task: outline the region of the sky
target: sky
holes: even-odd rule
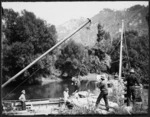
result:
[[[113,10],[125,10],[125,9],[137,4],[143,5],[146,6],[148,5],[148,1],[131,1],[133,2],[127,1],[109,1],[111,2],[106,1],[100,2],[102,1],[92,2],[94,1],[88,2],[83,2],[79,1],[81,2],[2,2],[2,7],[5,8],[10,8],[19,13],[23,10],[25,9],[26,10],[34,13],[37,17],[42,19],[46,21],[50,24],[58,25],[62,24],[67,21],[71,19],[75,19],[83,17],[86,18],[90,18],[99,13],[99,11],[103,9],[104,8],[109,8]]]

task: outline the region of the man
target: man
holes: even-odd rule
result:
[[[73,84],[75,88],[74,93],[74,94],[78,92],[80,88],[80,84],[81,85],[79,77],[78,78],[74,78],[73,76],[72,81],[73,81],[72,86]]]
[[[69,89],[66,87],[63,93],[64,97],[64,101],[66,106],[70,109],[72,109],[73,105],[72,105],[70,100],[69,99]]]
[[[97,99],[96,103],[95,107],[96,106],[97,109],[99,102],[100,104],[101,99],[103,98],[105,103],[106,109],[108,112],[109,110],[108,97],[108,88],[106,80],[105,82],[105,78],[102,74],[101,79],[101,80],[97,85],[97,86],[100,90],[101,91]]]
[[[116,73],[115,72],[114,78],[117,79],[119,78],[118,74]]]
[[[25,90],[22,90],[21,93],[22,93],[19,98],[19,99],[21,102],[22,106],[22,110],[26,110],[25,100],[26,102]]]
[[[132,105],[130,104],[131,100],[131,95],[132,97],[133,103],[134,105],[135,99],[135,86],[138,86],[136,85],[140,86],[140,84],[135,74],[135,73],[134,69],[131,69],[130,72],[129,76],[128,74],[126,81],[127,79],[127,106],[128,106]]]
[[[63,93],[64,97],[65,104],[69,99],[69,89],[66,87]]]

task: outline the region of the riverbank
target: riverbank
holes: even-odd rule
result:
[[[92,73],[94,74],[92,74],[90,73],[85,76],[80,76],[80,81],[84,80],[93,81],[97,81],[97,75],[101,75],[99,74]],[[104,73],[102,74],[105,75],[107,78],[110,77],[108,74]],[[112,76],[111,75],[111,77],[112,77]]]
[[[97,74],[89,74],[85,76],[81,76],[80,78],[81,82],[82,80],[95,81],[97,80]]]
[[[52,76],[51,76],[44,78],[43,76],[41,79],[41,85],[45,85],[53,82],[61,82],[63,80],[61,78],[57,78],[56,76],[55,78]]]
[[[63,80],[60,78],[57,77],[59,76],[52,75],[51,76],[41,77],[41,84],[43,85],[54,82],[60,82]],[[83,80],[92,81],[96,81],[97,79],[97,74],[87,74],[89,75],[81,76],[80,77],[81,82]]]
[[[48,76],[46,77],[42,77],[41,80],[41,84],[43,85],[53,82],[60,82],[63,80],[60,78],[57,77],[59,76]],[[97,75],[99,75],[94,73],[92,74],[90,73],[84,76],[80,76],[80,81],[90,81],[88,82],[93,81],[97,81]],[[106,77],[108,77],[107,73],[106,75],[105,73]]]

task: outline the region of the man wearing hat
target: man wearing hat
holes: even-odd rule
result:
[[[97,108],[99,103],[100,103],[101,99],[103,98],[105,103],[106,109],[108,112],[109,110],[108,97],[108,88],[106,80],[104,75],[101,76],[101,80],[102,81],[98,82],[97,86],[100,90],[101,91],[97,99],[95,107]]]
[[[22,93],[19,98],[19,99],[21,102],[22,106],[22,110],[26,110],[25,100],[26,102],[25,90],[22,90],[21,93]]]
[[[73,76],[72,81],[73,81],[71,85],[74,85],[74,94],[78,92],[79,92],[81,84],[80,80],[78,76],[74,77]]]
[[[63,93],[64,97],[64,101],[66,106],[70,109],[72,109],[73,106],[70,100],[69,99],[69,91],[68,87],[66,87]]]
[[[130,72],[129,76],[128,74],[126,81],[127,79],[127,106],[130,106],[131,98],[132,96],[133,103],[134,105],[135,99],[135,88],[134,90],[135,87],[133,86],[138,86],[136,85],[140,86],[139,80],[138,80],[136,75],[134,69],[131,69]]]
[[[66,103],[69,99],[69,89],[66,87],[63,93],[64,97],[64,100]]]

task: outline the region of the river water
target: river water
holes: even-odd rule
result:
[[[74,91],[74,86],[70,84],[73,82],[69,81],[63,81],[59,82],[55,82],[44,85],[37,85],[27,86],[23,86],[19,87],[16,89],[11,93],[10,92],[16,87],[10,87],[12,86],[6,87],[2,90],[2,99],[5,100],[18,100],[18,99],[20,95],[22,90],[24,89],[26,92],[26,98],[30,100],[31,99],[35,99],[52,98],[58,98],[63,97],[63,92],[66,86],[69,88],[69,94],[71,95]],[[82,81],[81,84],[80,90],[83,91],[90,90],[91,92],[95,90],[96,86],[95,88],[95,82]]]

